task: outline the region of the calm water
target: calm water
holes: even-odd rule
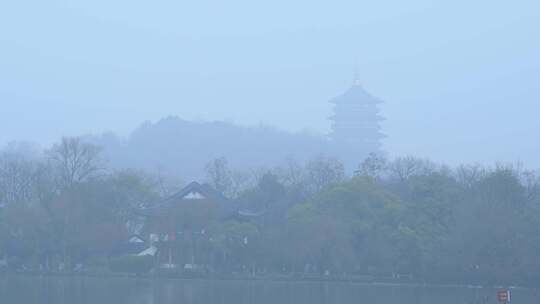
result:
[[[397,286],[369,285],[351,283],[287,282],[270,282],[220,281],[158,280],[115,278],[32,277],[22,276],[0,277],[0,303],[19,304],[125,304],[185,304],[267,304],[345,304],[349,303],[390,304],[462,304],[496,303],[495,290],[486,288],[442,287]],[[540,291],[532,289],[514,289],[512,304],[540,304]]]

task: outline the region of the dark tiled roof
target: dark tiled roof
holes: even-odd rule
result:
[[[189,199],[184,198],[191,193],[197,193],[205,197],[204,198],[217,204],[227,213],[232,213],[236,212],[236,208],[232,202],[217,191],[208,184],[201,184],[197,182],[193,182],[188,185],[178,192],[162,200],[147,207],[141,208],[135,211],[137,214],[145,216],[159,216],[166,215],[170,209],[174,207],[177,204]]]
[[[138,254],[146,249],[147,249],[148,245],[144,242],[138,243],[123,242],[114,247],[112,251],[108,254],[113,255],[133,255]]]

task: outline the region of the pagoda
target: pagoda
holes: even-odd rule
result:
[[[381,153],[381,141],[385,136],[381,131],[380,122],[385,119],[379,113],[378,105],[382,103],[381,100],[369,94],[362,86],[356,76],[354,83],[345,93],[330,100],[330,103],[334,104],[333,115],[329,118],[332,122],[332,131],[330,135],[331,139],[340,147],[356,153],[366,156],[370,153]]]

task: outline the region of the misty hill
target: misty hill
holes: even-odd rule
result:
[[[108,133],[98,136],[87,136],[86,140],[104,147],[103,153],[113,167],[138,168],[153,171],[157,170],[169,174],[173,174],[188,179],[192,179],[201,177],[206,163],[218,157],[226,157],[232,167],[238,169],[267,168],[291,159],[302,162],[322,154],[329,155],[333,154],[331,145],[325,136],[305,133],[291,133],[267,126],[245,127],[226,122],[199,122],[187,121],[177,117],[168,117],[155,122],[145,122],[131,133],[127,138],[122,138],[112,133]]]

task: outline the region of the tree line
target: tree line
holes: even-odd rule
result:
[[[290,160],[277,167],[240,172],[230,168],[225,157],[210,161],[205,168],[207,182],[237,205],[239,209],[252,211],[253,217],[223,219],[212,216],[197,218],[200,214],[186,210],[180,218],[200,231],[195,250],[191,247],[192,259],[216,272],[283,273],[323,275],[365,275],[385,277],[403,275],[431,282],[490,283],[523,283],[538,282],[540,270],[540,174],[517,164],[447,166],[410,156],[391,159],[372,154],[360,162],[354,174],[346,174],[344,167],[337,159],[323,156],[301,163]],[[171,194],[181,186],[162,176],[131,169],[111,170],[101,157],[99,147],[86,143],[79,138],[64,138],[45,152],[35,155],[18,148],[4,149],[0,156],[0,252],[11,267],[25,268],[62,266],[71,269],[77,264],[99,267],[105,265],[108,257],[117,245],[125,240],[140,222],[132,210]],[[192,241],[182,247],[194,246]]]

